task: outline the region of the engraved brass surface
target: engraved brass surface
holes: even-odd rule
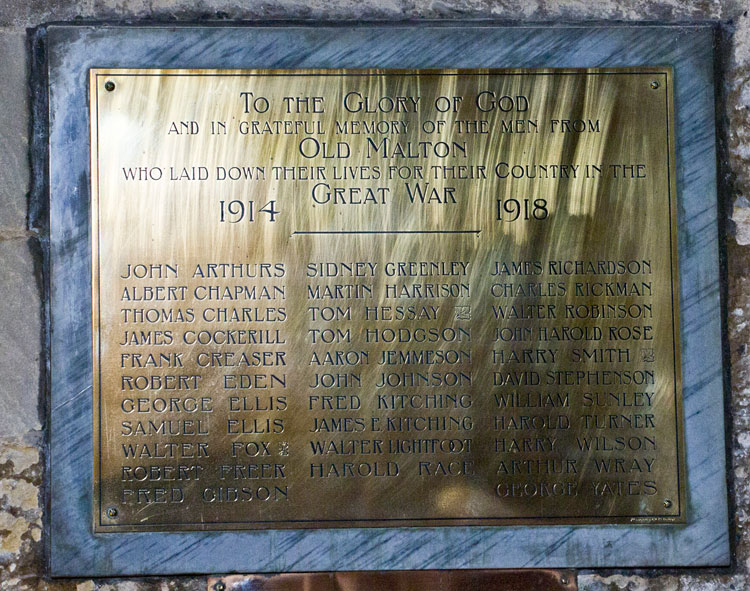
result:
[[[589,523],[680,523],[685,521],[673,131],[672,74],[668,67],[605,70],[91,70],[94,416],[94,527],[96,531]]]

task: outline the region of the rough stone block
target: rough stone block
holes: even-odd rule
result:
[[[26,46],[26,38],[23,32],[0,29],[0,119],[0,236],[9,231],[17,232],[25,230],[27,206],[27,195],[29,180],[28,150],[27,67]]]
[[[38,288],[34,273],[34,265],[29,245],[25,239],[0,240],[0,330],[0,426],[0,432],[4,436],[22,436],[32,430],[37,430],[41,428],[38,412],[40,357],[41,348],[40,327],[41,315]]]

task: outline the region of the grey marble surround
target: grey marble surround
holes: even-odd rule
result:
[[[730,561],[725,466],[725,441],[717,214],[713,58],[714,29],[708,26],[515,26],[422,23],[389,25],[169,26],[91,26],[51,25],[39,32],[47,46],[49,83],[49,164],[51,359],[50,523],[50,573],[56,576],[88,576],[202,573],[396,569],[547,567],[638,567],[725,565]],[[688,524],[675,525],[455,527],[187,533],[92,534],[92,384],[89,207],[89,134],[87,78],[90,67],[238,68],[363,67],[413,68],[474,67],[621,67],[640,65],[673,65],[676,89],[679,249],[685,424],[688,472]]]

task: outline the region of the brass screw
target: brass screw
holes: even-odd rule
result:
[[[118,513],[118,511],[116,507],[108,507],[106,510],[106,514],[109,518],[113,518],[117,517]]]
[[[110,81],[107,81],[105,84],[105,89],[110,92],[111,92],[115,89],[115,85],[114,82]]]
[[[650,83],[650,87],[653,89],[658,89],[660,85],[659,82],[654,80]]]
[[[672,501],[668,499],[667,498],[664,502],[664,507],[668,509],[672,507]]]
[[[215,591],[225,591],[226,587],[225,583],[223,581],[219,580],[213,587]]]

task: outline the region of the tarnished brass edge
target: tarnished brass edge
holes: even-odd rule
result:
[[[95,533],[100,531],[102,510],[100,500],[101,479],[100,474],[100,424],[99,415],[97,411],[100,407],[100,361],[98,353],[100,342],[100,337],[99,333],[100,325],[98,318],[99,312],[98,289],[99,273],[99,255],[98,240],[95,234],[99,232],[99,224],[95,217],[98,210],[99,187],[98,182],[98,149],[96,149],[98,133],[98,114],[97,70],[90,69],[89,73],[90,129],[90,164],[91,168],[90,179],[91,184],[90,207],[90,233],[92,282],[91,287],[92,317],[92,358],[93,370],[92,379],[93,401],[92,412],[93,434],[92,444],[93,448],[93,470],[92,493],[93,497],[92,510],[92,526]]]
[[[110,74],[120,76],[126,75],[141,76],[146,72],[151,76],[184,76],[188,75],[201,76],[215,76],[218,72],[223,76],[231,75],[280,76],[298,76],[302,74],[324,75],[329,74],[339,76],[346,73],[354,75],[391,74],[427,74],[442,75],[455,73],[468,74],[508,74],[522,71],[528,73],[578,73],[595,72],[599,74],[617,73],[622,74],[663,74],[667,71],[672,72],[671,66],[652,66],[616,67],[563,67],[495,68],[358,68],[217,68],[170,68],[166,69],[154,68],[94,68],[90,70],[91,76]],[[671,85],[671,73],[668,80]]]
[[[667,81],[667,139],[669,143],[667,153],[669,160],[668,166],[672,233],[671,234],[673,289],[672,308],[674,317],[673,334],[673,341],[675,345],[675,369],[674,373],[675,387],[675,413],[677,440],[677,448],[679,511],[677,523],[687,524],[687,471],[685,441],[684,435],[685,423],[683,400],[683,384],[681,350],[682,345],[681,336],[679,261],[677,206],[678,195],[676,177],[675,147],[676,149],[674,90],[674,70],[672,66],[665,66]]]
[[[495,527],[514,526],[537,527],[543,526],[592,525],[606,526],[613,525],[677,525],[685,523],[678,517],[654,515],[642,517],[616,517],[604,516],[597,519],[573,517],[567,518],[563,517],[553,518],[545,517],[535,518],[532,523],[528,517],[515,517],[504,519],[487,518],[481,521],[463,518],[448,520],[412,519],[398,522],[379,520],[366,521],[350,520],[326,521],[316,520],[311,523],[298,523],[287,521],[273,522],[205,523],[200,525],[190,524],[145,524],[141,526],[132,524],[116,525],[98,524],[97,533],[116,533],[160,531],[205,531],[252,531],[275,530],[297,530],[301,531],[358,528],[393,528],[414,527],[427,529],[439,527]]]

